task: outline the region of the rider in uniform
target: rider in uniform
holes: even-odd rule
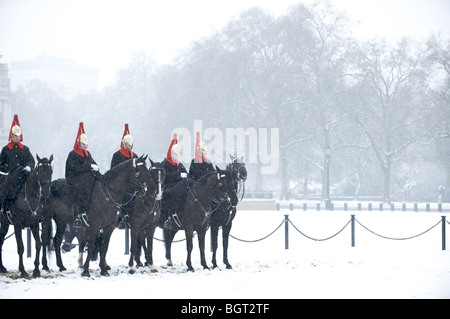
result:
[[[206,143],[200,139],[200,132],[197,132],[196,137],[195,157],[191,162],[189,172],[189,176],[195,180],[199,179],[203,176],[213,172],[216,172],[210,160],[206,157],[207,151]]]
[[[168,150],[166,158],[163,160],[162,164],[165,170],[165,181],[164,179],[165,188],[162,200],[162,208],[165,219],[164,228],[168,229],[172,229],[171,218],[171,214],[175,213],[183,209],[185,198],[186,200],[186,188],[185,184],[182,180],[187,180],[188,176],[187,172],[183,164],[179,160],[180,147],[177,143],[177,134],[175,133]]]
[[[133,146],[133,139],[130,133],[128,123],[126,123],[125,126],[120,149],[114,153],[111,162],[111,169],[121,163],[134,158],[139,158],[132,150]],[[129,218],[129,213],[132,212],[134,205],[134,200],[127,205],[123,206],[121,210],[120,222],[118,226],[119,229],[124,229],[128,226],[129,228],[130,226],[128,222]],[[122,199],[122,203],[128,203],[131,199],[133,191],[131,190],[124,195]]]
[[[74,214],[74,227],[81,228],[81,218],[88,226],[88,221],[86,213],[89,207],[93,188],[95,180],[101,176],[98,165],[87,150],[88,146],[88,139],[85,133],[83,121],[79,123],[79,128],[73,150],[70,152],[66,161],[66,168],[65,173],[66,181],[69,187],[69,194]]]
[[[8,144],[4,146],[0,154],[0,181],[1,189],[0,193],[1,213],[5,213],[10,214],[9,210],[12,203],[16,199],[18,192],[29,176],[35,165],[35,161],[28,147],[22,144],[23,140],[22,130],[19,121],[17,113],[14,117],[10,130]]]

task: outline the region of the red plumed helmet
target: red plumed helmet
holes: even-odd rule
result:
[[[23,140],[23,136],[17,113],[14,116],[13,122],[12,122],[9,134],[9,140],[7,141],[11,142],[12,133],[13,134],[17,136],[20,136],[20,142],[24,141]]]
[[[81,156],[84,156],[83,151],[80,147],[79,144],[81,142],[84,144],[88,144],[88,140],[84,129],[84,124],[85,123],[81,122],[79,123],[79,127],[77,135],[73,149],[75,152]],[[85,151],[86,153],[88,152],[86,151]]]
[[[174,133],[173,138],[169,147],[166,158],[168,162],[175,166],[179,165],[177,164],[179,163],[174,163],[171,156],[171,153],[173,145],[177,144],[177,133]]]

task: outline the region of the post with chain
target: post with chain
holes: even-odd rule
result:
[[[442,216],[442,250],[446,250],[446,216]]]
[[[355,247],[355,215],[351,215],[351,243],[352,247]]]
[[[285,215],[285,245],[285,249],[288,250],[289,248],[289,215]]]

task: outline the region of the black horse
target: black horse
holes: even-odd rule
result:
[[[237,195],[233,190],[233,181],[230,172],[220,170],[216,165],[217,172],[202,177],[192,186],[186,185],[188,192],[183,210],[177,213],[172,222],[172,229],[164,229],[164,239],[165,241],[167,266],[173,266],[171,259],[171,245],[174,237],[177,232],[184,229],[186,238],[187,254],[186,264],[189,271],[194,271],[191,261],[191,254],[193,247],[193,232],[197,231],[201,260],[201,264],[204,269],[209,269],[206,263],[204,248],[205,244],[205,234],[209,226],[209,221],[211,213],[211,205],[214,194],[219,193],[221,198],[225,198],[233,204],[231,205],[236,205],[238,201]],[[160,217],[159,226],[164,228],[164,220]]]
[[[45,158],[41,159],[37,154],[36,157],[38,161],[36,167],[31,173],[24,185],[20,189],[17,197],[10,207],[11,216],[7,218],[6,214],[2,214],[1,218],[0,239],[0,273],[6,273],[7,271],[3,265],[1,251],[11,221],[14,226],[15,236],[16,237],[19,259],[19,270],[23,278],[30,277],[24,268],[23,259],[24,247],[22,237],[22,229],[29,227],[35,239],[36,257],[34,262],[35,268],[33,271],[33,277],[40,277],[39,262],[39,258],[41,247],[41,240],[39,234],[39,224],[42,217],[44,204],[46,199],[50,194],[50,185],[53,171],[51,165],[53,158],[53,154],[49,159]]]
[[[151,177],[150,172],[146,165],[147,156],[142,156],[138,159],[131,159],[120,164],[107,171],[99,181],[94,186],[91,199],[91,204],[88,210],[87,214],[89,221],[89,227],[83,227],[83,234],[79,249],[81,255],[87,242],[88,244],[88,255],[83,267],[82,277],[90,277],[89,268],[90,261],[96,253],[96,242],[98,234],[101,233],[101,240],[99,248],[100,256],[99,264],[102,276],[109,276],[108,267],[106,263],[106,255],[112,233],[116,227],[116,218],[118,210],[124,205],[121,201],[126,192],[132,187],[135,189],[133,197],[145,196],[147,191],[148,186],[151,182]]]
[[[218,198],[214,198],[212,206],[213,213],[212,213],[210,222],[211,226],[211,241],[213,253],[212,260],[213,268],[217,268],[216,253],[218,246],[218,232],[220,227],[222,227],[223,257],[223,261],[227,269],[233,269],[228,260],[228,246],[229,234],[232,226],[232,222],[236,215],[236,205],[233,205],[229,202]],[[242,193],[241,201],[244,194],[245,184],[244,184],[247,177],[247,171],[245,167],[245,163],[242,162],[242,158],[232,157],[230,154],[231,160],[231,164],[227,165],[226,171],[230,172],[233,179],[233,186],[235,194],[243,192]]]
[[[160,163],[155,163],[150,160],[151,165],[149,169],[150,171],[152,181],[146,194],[146,195],[136,201],[132,212],[129,217],[129,223],[131,227],[131,244],[129,266],[133,268],[133,258],[138,268],[143,266],[140,260],[141,247],[144,248],[146,263],[151,269],[152,273],[157,271],[153,264],[152,252],[153,244],[153,237],[161,212],[160,207],[160,203],[162,192],[162,186],[165,176],[165,171],[163,165]],[[129,273],[135,273],[132,268]]]

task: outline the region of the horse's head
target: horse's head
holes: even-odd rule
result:
[[[50,194],[50,190],[53,170],[51,164],[53,160],[53,155],[51,155],[49,159],[45,158],[41,159],[37,153],[36,156],[38,162],[35,169],[30,177],[39,187],[40,194],[46,199]]]
[[[165,175],[165,170],[163,164],[159,162],[153,162],[150,158],[150,161],[151,165],[149,169],[151,176],[152,180],[156,187],[156,194],[162,195],[163,181],[164,183]]]
[[[136,159],[131,160],[131,167],[133,174],[131,178],[131,184],[136,190],[141,191],[145,194],[151,182],[151,177],[150,172],[146,166],[146,162],[148,155],[140,157]]]
[[[233,177],[237,183],[239,181],[245,182],[247,178],[247,171],[245,165],[243,161],[243,157],[235,157],[231,155],[230,156],[231,162],[227,167],[226,169],[232,171],[233,175]]]
[[[231,172],[226,170],[222,170],[216,166],[218,183],[218,188],[216,194],[222,199],[226,199],[230,202],[232,206],[236,206],[238,203],[238,199],[235,187],[234,186],[234,180]]]

